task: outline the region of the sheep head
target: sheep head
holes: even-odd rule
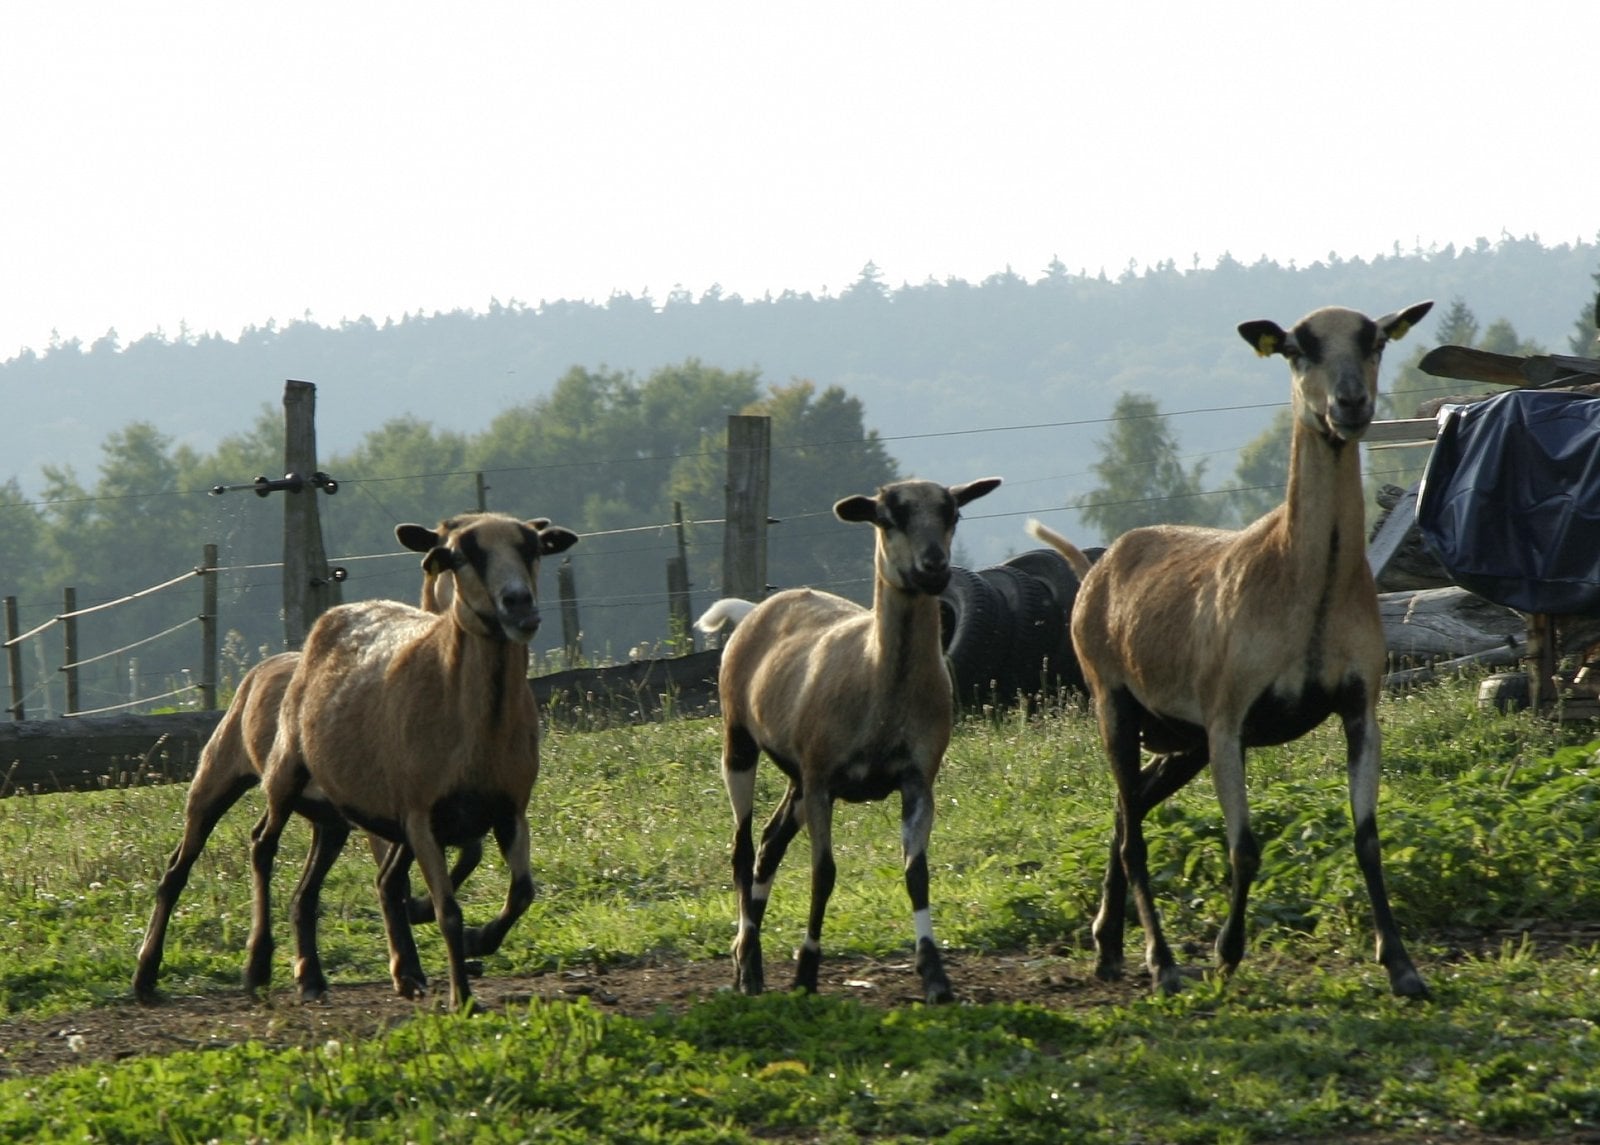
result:
[[[502,513],[471,513],[444,520],[435,528],[412,524],[397,525],[395,535],[405,548],[424,554],[422,568],[431,577],[450,576],[450,590],[437,592],[441,605],[447,604],[457,623],[469,631],[522,644],[530,642],[541,624],[536,591],[537,565],[542,556],[562,552],[578,541],[577,535],[542,518],[523,521]]]
[[[1326,307],[1310,313],[1287,332],[1269,319],[1239,324],[1239,333],[1262,357],[1280,353],[1289,361],[1294,384],[1293,403],[1296,419],[1335,445],[1363,437],[1375,414],[1378,370],[1383,349],[1389,341],[1399,339],[1428,312],[1433,302],[1425,301],[1375,320],[1344,307]]]
[[[875,564],[879,579],[900,591],[937,596],[950,579],[950,551],[960,507],[988,493],[1002,483],[996,476],[948,487],[928,480],[899,481],[882,487],[875,496],[855,495],[838,501],[833,510],[842,521],[872,523],[878,528]]]

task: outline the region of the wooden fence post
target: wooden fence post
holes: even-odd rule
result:
[[[320,525],[318,502],[319,490],[312,477],[317,472],[315,429],[315,384],[290,379],[285,386],[285,474],[300,477],[300,487],[290,489],[285,499],[283,598],[286,650],[299,650],[313,622],[324,610],[340,602],[340,588],[328,565]]]
[[[9,595],[4,598],[4,607],[11,703],[9,710],[11,719],[19,722],[25,719],[24,696],[21,647],[15,642],[19,634],[17,597]]]
[[[672,655],[686,655],[695,651],[695,638],[692,623],[687,567],[683,556],[674,556],[667,559],[666,565],[669,612],[669,646]]]
[[[70,715],[78,712],[80,705],[80,685],[78,669],[78,637],[75,587],[64,587],[63,592],[63,659],[66,695],[64,713]]]
[[[722,594],[759,602],[765,594],[767,573],[766,542],[770,477],[770,418],[762,416],[729,415],[727,432],[727,471],[724,556]]]
[[[476,505],[478,511],[483,512],[487,510],[487,493],[491,487],[485,481],[483,472],[479,470],[476,474]]]
[[[676,556],[668,559],[667,570],[669,610],[669,630],[678,655],[693,654],[697,649],[697,641],[692,622],[692,611],[685,523],[681,501],[674,500],[674,511],[677,551]]]
[[[557,567],[557,583],[561,614],[564,652],[567,668],[575,667],[581,657],[581,633],[574,573],[569,557]]]
[[[218,705],[218,651],[217,622],[218,596],[216,575],[218,548],[215,543],[204,545],[201,572],[202,579],[201,634],[201,672],[200,689],[202,710],[214,710]]]

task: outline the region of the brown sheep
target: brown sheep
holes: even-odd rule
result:
[[[275,735],[282,700],[300,653],[284,652],[265,659],[244,674],[226,712],[204,747],[186,797],[183,834],[158,885],[154,909],[138,954],[133,990],[140,1001],[154,1001],[169,921],[194,865],[220,819],[259,780]],[[312,843],[303,880],[312,878],[313,868],[325,872],[340,852],[348,835],[348,824],[331,806],[308,790],[297,808],[311,823]],[[449,586],[440,575],[425,573],[420,605],[427,612],[438,612],[449,605]],[[450,877],[457,888],[482,858],[481,840],[465,843]],[[411,899],[410,914],[413,922],[428,922],[434,917],[431,899]],[[382,862],[390,844],[369,836],[375,860]],[[326,989],[326,982],[312,986],[315,993]],[[314,902],[302,902],[302,909],[316,909]]]
[[[1180,989],[1180,977],[1151,896],[1142,823],[1147,813],[1209,764],[1225,818],[1232,882],[1229,913],[1215,943],[1223,972],[1232,973],[1245,953],[1245,906],[1261,853],[1249,823],[1244,777],[1244,749],[1294,740],[1336,713],[1344,726],[1356,853],[1371,902],[1377,936],[1376,953],[1397,995],[1426,996],[1427,988],[1405,949],[1384,888],[1377,820],[1381,735],[1375,714],[1387,653],[1368,563],[1358,442],[1373,418],[1381,353],[1428,312],[1427,301],[1377,320],[1345,308],[1318,309],[1286,332],[1270,320],[1243,323],[1238,331],[1261,355],[1282,354],[1291,366],[1294,419],[1288,488],[1285,503],[1238,532],[1172,525],[1133,529],[1119,537],[1093,567],[1061,536],[1033,521],[1029,531],[1062,552],[1083,578],[1070,625],[1119,792],[1111,852],[1094,929],[1099,977],[1112,980],[1122,974],[1125,905],[1129,884],[1146,940],[1146,961],[1155,986],[1166,993]],[[1141,743],[1157,757],[1140,770]]]
[[[254,906],[244,985],[254,993],[269,984],[271,965],[270,880],[279,836],[299,798],[312,785],[349,821],[396,844],[378,875],[392,974],[397,993],[414,998],[427,989],[407,912],[407,872],[413,857],[421,868],[449,956],[450,1005],[461,1009],[470,1003],[466,951],[494,952],[533,898],[526,808],[539,768],[538,710],[527,682],[528,646],[540,623],[534,583],[539,558],[567,550],[578,538],[567,529],[497,514],[469,514],[437,526],[401,525],[395,530],[400,543],[424,556],[424,571],[454,574],[448,610],[439,615],[387,600],[341,605],[324,613],[312,628],[284,696],[278,731],[261,779],[267,809],[253,831]],[[443,848],[480,838],[491,829],[508,866],[511,886],[501,913],[469,940],[450,882]],[[322,977],[316,946],[316,912],[296,910],[296,978],[304,997],[316,997]],[[304,880],[295,895],[315,898],[320,884]]]
[[[1000,486],[999,477],[949,487],[922,480],[894,482],[872,496],[848,496],[833,507],[840,520],[877,526],[874,603],[870,611],[840,597],[806,588],[780,592],[744,614],[725,646],[718,677],[724,721],[723,776],[735,819],[733,866],[740,924],[734,947],[736,988],[750,995],[765,989],[760,932],[775,869],[802,824],[809,830],[811,849],[811,904],[806,936],[798,956],[795,985],[809,993],[817,989],[823,917],[836,875],[831,843],[832,806],[837,798],[859,803],[900,792],[905,881],[914,914],[917,967],[929,1002],[948,1002],[953,996],[932,931],[926,851],[934,816],[933,785],[951,734],[953,691],[942,654],[938,598],[950,577],[950,550],[960,507]],[[764,830],[758,855],[751,838],[756,763],[764,750],[788,778],[788,789]],[[718,604],[701,617],[701,626],[715,628],[742,610]]]

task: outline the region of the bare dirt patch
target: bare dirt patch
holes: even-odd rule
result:
[[[222,1048],[253,1040],[272,1047],[311,1046],[332,1039],[363,1038],[442,1002],[435,996],[419,1003],[402,999],[384,982],[336,983],[322,1002],[301,1004],[288,984],[282,985],[264,1002],[252,1001],[240,991],[219,990],[202,994],[166,995],[152,1006],[128,1002],[42,1018],[22,1017],[0,1022],[0,1077],[37,1075],[74,1065],[186,1050]],[[492,976],[474,980],[475,999],[492,1010],[538,998],[570,1001],[584,996],[606,1012],[645,1017],[665,1008],[675,1013],[730,987],[734,976],[730,958],[703,961],[647,963],[636,966],[564,970],[523,977]],[[1129,1001],[1143,994],[1143,979],[1107,984],[1094,979],[1087,959],[1081,955],[949,953],[945,961],[961,1002],[1031,1002],[1056,1008],[1102,1005]],[[880,1006],[908,1005],[923,999],[912,961],[831,956],[824,958],[820,990]],[[774,959],[769,971],[775,987],[785,981],[789,968]]]

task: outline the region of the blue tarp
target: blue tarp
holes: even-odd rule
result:
[[[1513,390],[1450,413],[1445,420],[1427,466],[1417,507],[1417,524],[1425,542],[1457,584],[1489,600],[1526,613],[1600,614],[1600,398],[1560,391]]]

